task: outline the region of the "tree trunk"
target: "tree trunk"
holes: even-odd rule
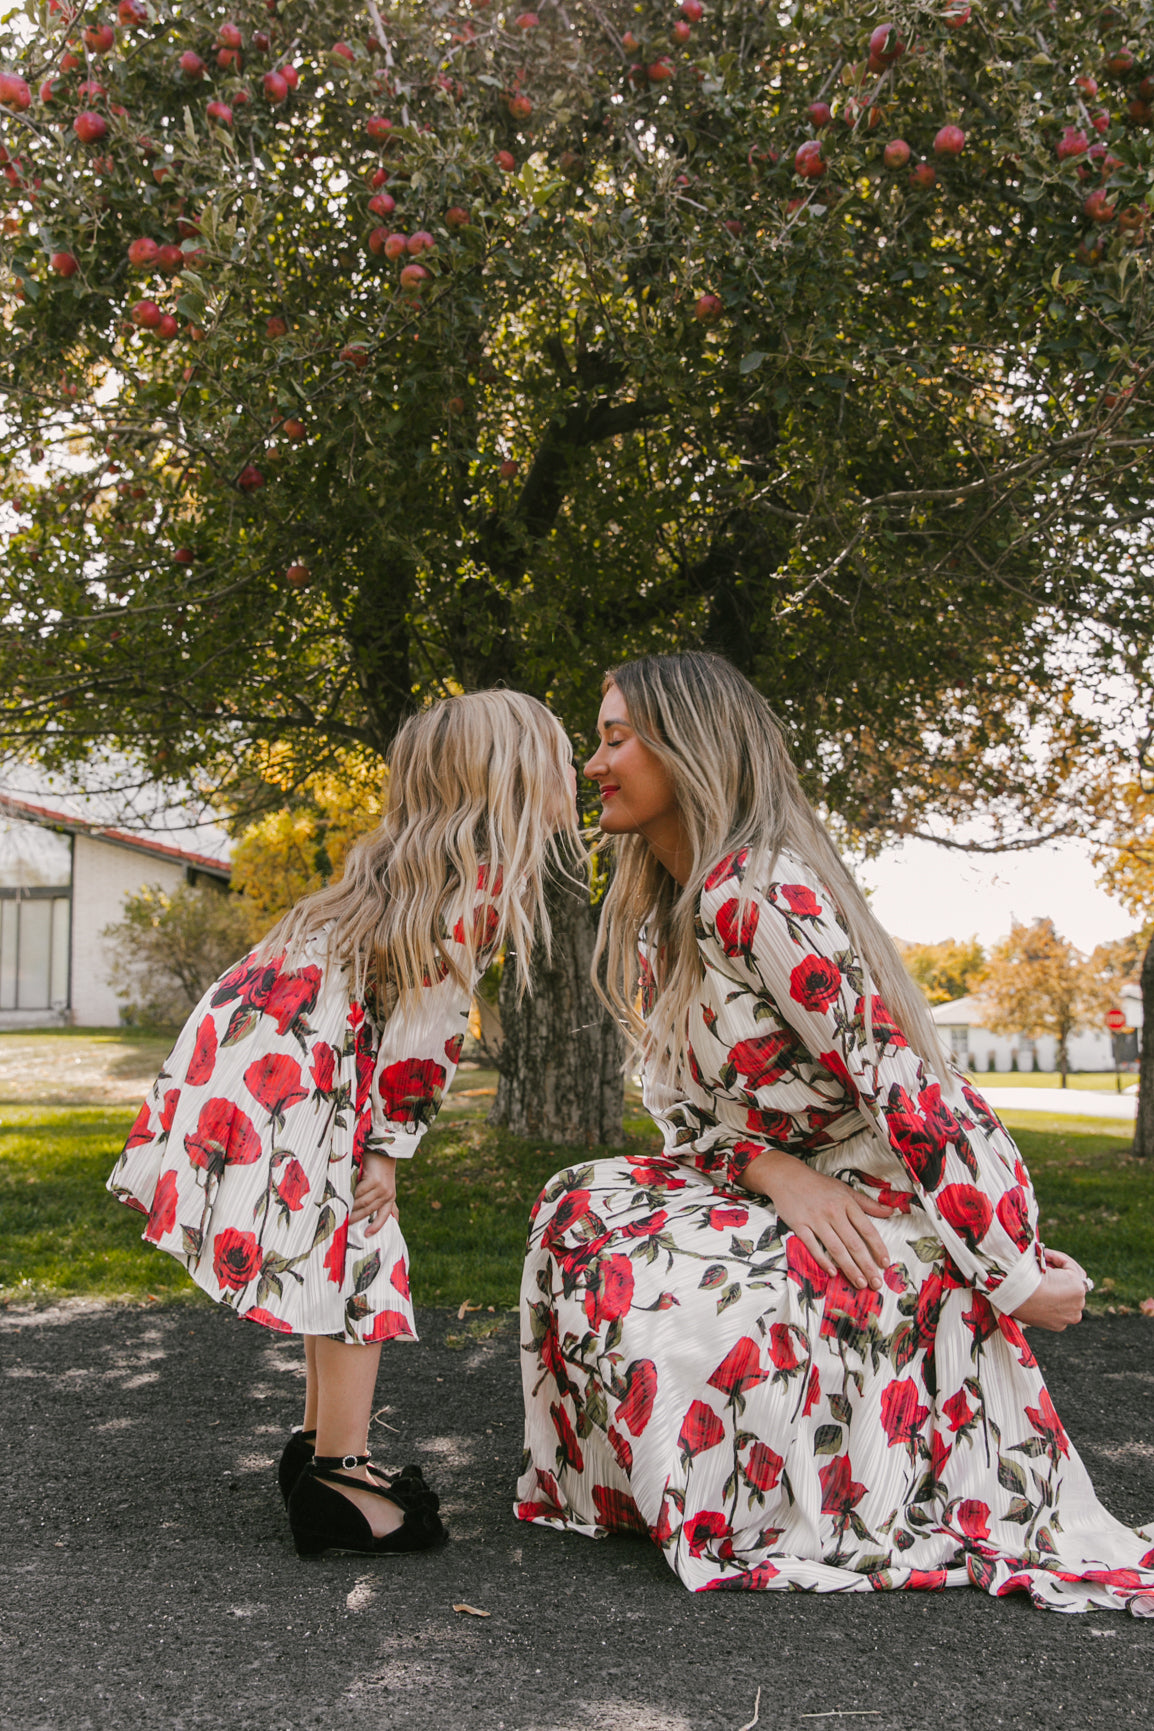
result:
[[[1067,1087],[1068,1075],[1068,1053],[1067,1036],[1064,1032],[1059,1041],[1059,1056],[1061,1080],[1060,1085],[1063,1090]]]
[[[1147,1158],[1154,1157],[1154,936],[1145,953],[1141,975],[1143,1014],[1140,1055],[1137,1118],[1132,1152],[1136,1157]]]
[[[498,1092],[488,1121],[520,1136],[582,1146],[620,1143],[622,1134],[624,1041],[593,990],[590,974],[596,923],[585,893],[558,881],[549,890],[549,906],[553,927],[553,955],[547,963],[542,953],[533,970],[533,993],[516,1002],[515,969],[508,965],[502,980],[499,1005],[503,1031]]]

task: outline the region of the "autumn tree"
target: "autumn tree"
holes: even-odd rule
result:
[[[986,959],[984,950],[975,935],[968,940],[947,939],[935,944],[899,943],[899,950],[905,967],[922,991],[930,1005],[936,1005],[961,998],[971,991],[982,974]]]
[[[384,808],[383,776],[367,772],[356,760],[313,775],[295,788],[284,790],[285,801],[241,828],[232,852],[232,888],[242,895],[255,935],[265,931],[303,896],[340,877],[349,847],[378,824]],[[275,764],[268,767],[265,786],[274,785]]]
[[[1141,951],[1134,969],[1141,986],[1143,1019],[1139,1066],[1138,1107],[1134,1143],[1136,1157],[1154,1158],[1154,776],[1148,773],[1121,783],[1113,824],[1104,835],[1096,854],[1103,887],[1118,898],[1126,909],[1144,924],[1132,947]],[[1150,769],[1149,739],[1142,754],[1144,770]]]
[[[399,719],[435,692],[507,681],[545,697],[584,744],[605,665],[646,649],[704,644],[730,655],[770,696],[833,823],[869,845],[986,812],[997,839],[1076,828],[1120,755],[1107,700],[1120,679],[1145,692],[1151,621],[1150,15],[1147,0],[1127,0],[1092,16],[1030,0],[1001,9],[919,0],[867,17],[847,0],[813,13],[734,0],[542,0],[536,11],[398,0],[385,18],[348,0],[121,5],[115,20],[64,5],[11,51],[0,93],[4,178],[0,495],[9,513],[0,645],[0,723],[7,748],[68,765],[104,742],[230,797],[260,787],[271,753],[295,785],[350,754],[377,766]],[[521,1048],[579,1060],[561,984],[533,999]],[[502,1108],[549,1090],[512,1055]],[[577,907],[563,923],[570,979],[588,937]],[[578,1133],[611,1133],[597,1107]],[[609,1098],[599,1083],[557,1097]]]
[[[1057,932],[1051,919],[1037,919],[1029,926],[1015,922],[1009,936],[993,947],[982,983],[981,996],[989,1008],[984,1020],[994,1032],[1030,1036],[1050,1035],[1055,1039],[1062,1087],[1067,1087],[1069,1036],[1100,1019],[1113,1000],[1113,984],[1089,964],[1087,958]]]

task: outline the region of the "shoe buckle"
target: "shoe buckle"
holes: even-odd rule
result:
[[[345,1471],[352,1471],[359,1465],[359,1456],[350,1453],[341,1458],[341,1465]]]

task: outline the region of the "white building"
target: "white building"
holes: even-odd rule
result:
[[[57,1025],[112,1026],[120,1021],[121,1004],[108,981],[109,959],[101,932],[123,916],[125,897],[155,883],[170,893],[182,884],[203,881],[228,883],[227,839],[214,824],[187,825],[147,832],[124,829],[99,819],[100,799],[65,793],[40,799],[0,787],[0,1029]]]
[[[974,994],[933,1007],[932,1016],[957,1063],[971,1071],[1022,1072],[1038,1071],[1053,1072],[1058,1068],[1056,1038],[1046,1035],[1033,1039],[1023,1035],[994,1034],[982,1021],[988,1010],[981,997]],[[1069,1070],[1100,1073],[1114,1069],[1114,1049],[1111,1035],[1104,1025],[1080,1030],[1067,1040]],[[1141,995],[1138,986],[1123,986],[1117,1004],[1125,1012],[1129,1029],[1142,1028]]]

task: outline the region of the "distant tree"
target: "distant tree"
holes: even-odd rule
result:
[[[900,953],[907,970],[921,989],[929,1005],[937,1005],[963,997],[972,991],[985,966],[987,955],[975,935],[968,940],[957,940],[951,937],[935,944],[899,944]]]
[[[982,984],[982,997],[990,1007],[986,1024],[995,1032],[1030,1036],[1051,1035],[1057,1040],[1061,1087],[1066,1088],[1069,1065],[1068,1044],[1070,1035],[1099,1018],[1112,1003],[1113,987],[1097,973],[1085,956],[1057,932],[1052,920],[1043,917],[1028,926],[1015,922],[1010,934],[993,948]]]
[[[126,898],[122,919],[103,928],[102,936],[113,950],[108,979],[125,1005],[126,1019],[139,1026],[168,1028],[181,1024],[214,979],[247,948],[254,934],[251,913],[241,898],[219,888],[182,886],[170,894],[159,885],[148,885]]]

